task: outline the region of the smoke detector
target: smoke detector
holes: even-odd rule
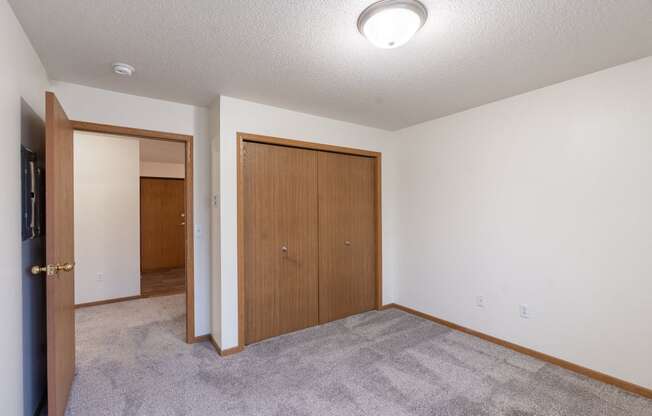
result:
[[[125,76],[132,76],[135,71],[134,67],[128,64],[122,63],[114,63],[112,66],[113,72],[118,75]]]

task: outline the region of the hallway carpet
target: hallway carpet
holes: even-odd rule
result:
[[[652,415],[652,402],[564,370],[393,309],[368,313],[262,342],[248,347],[244,352],[227,358],[219,358],[209,343],[190,345],[184,343],[184,296],[174,295],[85,308],[77,311],[77,370],[67,415],[276,415],[369,415],[515,416],[550,415],[586,416],[605,415]]]

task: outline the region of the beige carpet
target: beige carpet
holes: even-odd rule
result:
[[[243,353],[220,359],[208,343],[189,345],[184,343],[184,296],[175,295],[80,309],[77,314],[77,373],[67,415],[369,415],[523,416],[544,415],[590,416],[652,415],[652,402],[550,365],[396,310],[368,313],[273,339],[248,347]]]

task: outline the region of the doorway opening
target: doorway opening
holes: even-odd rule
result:
[[[189,343],[196,342],[194,334],[193,189],[192,136],[174,134],[73,121],[74,136],[75,192],[75,307],[79,308],[138,299],[168,297],[151,301],[160,303],[165,309],[185,310],[185,334],[177,333]]]
[[[158,141],[149,139],[140,139],[140,247],[141,297],[165,296],[185,293],[185,228],[186,224],[185,201],[185,155],[183,143]]]

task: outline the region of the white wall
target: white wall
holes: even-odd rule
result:
[[[23,410],[22,353],[21,263],[20,200],[20,146],[21,98],[25,100],[40,116],[44,118],[44,92],[47,87],[48,80],[44,69],[9,5],[5,0],[0,0],[0,187],[2,194],[0,201],[0,276],[2,290],[0,290],[0,329],[4,335],[0,339],[0,407],[4,414],[13,415],[21,414]]]
[[[71,119],[130,127],[194,135],[194,199],[195,247],[195,334],[199,336],[210,332],[210,191],[210,143],[208,139],[208,109],[199,107],[130,95],[61,82],[52,82],[51,89],[55,92],[67,114]]]
[[[237,211],[236,132],[243,132],[345,146],[383,152],[383,270],[385,282],[391,282],[394,268],[393,241],[393,232],[394,199],[387,197],[393,193],[395,170],[392,150],[391,133],[385,131],[263,105],[223,96],[219,105],[220,117],[219,169],[220,197],[220,226],[221,236],[220,243],[221,266],[220,275],[214,280],[214,284],[219,284],[219,290],[215,291],[219,299],[214,303],[220,305],[220,317],[214,310],[213,334],[219,334],[220,338],[216,340],[222,348],[227,349],[237,345]],[[385,303],[392,300],[392,285],[383,284],[383,296]]]
[[[175,178],[185,178],[185,164],[142,161],[140,163],[140,175],[146,177]]]
[[[399,131],[401,186],[395,196],[400,202],[398,254],[400,277],[395,290],[396,302],[497,337],[642,385],[652,388],[652,324],[652,255],[652,58],[648,58]],[[519,303],[531,307],[532,319],[519,319]],[[486,307],[475,307],[475,297],[484,295]]]
[[[76,304],[140,295],[140,203],[139,144],[137,140],[122,137],[81,132],[74,132],[74,180],[75,272],[75,300]]]

